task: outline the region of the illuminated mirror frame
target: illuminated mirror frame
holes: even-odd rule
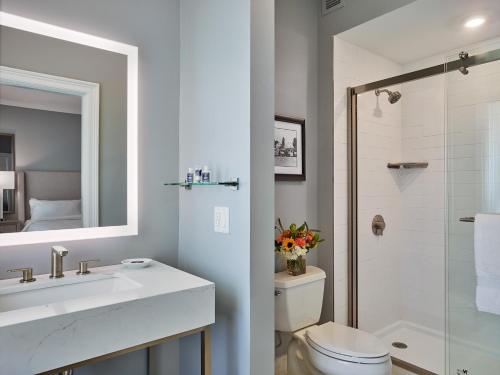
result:
[[[0,11],[0,25],[83,45],[121,54],[127,56],[127,225],[117,226],[86,228],[54,230],[34,232],[27,232],[5,233],[0,235],[0,247],[4,246],[25,245],[39,243],[49,243],[78,240],[129,236],[138,235],[138,147],[137,143],[138,137],[138,47],[106,39],[64,28],[33,20]]]

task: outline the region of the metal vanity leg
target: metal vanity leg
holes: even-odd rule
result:
[[[211,327],[206,327],[201,333],[201,375],[212,375],[211,352]]]

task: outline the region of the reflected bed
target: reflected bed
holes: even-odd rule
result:
[[[58,201],[73,202],[78,202],[81,200],[81,176],[80,172],[72,171],[25,171],[23,172],[17,172],[17,206],[18,217],[24,232],[80,228],[82,227],[81,204],[79,204],[78,212],[65,210],[65,212],[60,214],[53,211],[46,215],[38,215],[32,218],[32,214],[30,206],[30,200],[40,200],[54,202]]]

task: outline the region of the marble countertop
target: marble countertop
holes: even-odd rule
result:
[[[151,266],[143,269],[125,269],[120,265],[92,268],[93,278],[103,278],[119,275],[138,284],[132,288],[82,297],[77,295],[65,297],[62,301],[0,312],[0,369],[11,375],[21,375],[41,373],[125,349],[210,325],[215,322],[215,285],[211,282],[155,261]],[[12,288],[19,289],[25,288],[25,284],[19,284],[18,279],[0,280],[0,297]],[[49,280],[48,275],[34,275],[37,279],[30,288],[36,288],[35,284],[53,283],[63,282],[59,280]],[[75,271],[65,271],[65,284],[75,275]]]
[[[134,281],[138,282],[141,286],[135,289],[107,294],[96,295],[82,298],[75,297],[64,301],[4,312],[0,312],[0,328],[6,326],[86,310],[165,294],[169,294],[197,288],[214,287],[214,284],[198,277],[161,263],[154,261],[149,267],[138,269],[128,269],[120,265],[92,268],[92,275],[103,275],[122,274]],[[19,291],[27,288],[34,287],[41,282],[48,280],[55,284],[64,282],[77,271],[65,271],[66,277],[61,279],[49,279],[49,274],[41,275],[36,275],[37,281],[32,285],[19,283],[19,278],[0,280],[0,291],[5,287],[19,287]]]

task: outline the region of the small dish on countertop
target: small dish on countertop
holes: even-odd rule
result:
[[[153,261],[152,259],[148,258],[129,258],[131,259],[126,259],[121,261],[121,263],[124,267],[129,268],[135,269],[144,268],[150,266]]]

